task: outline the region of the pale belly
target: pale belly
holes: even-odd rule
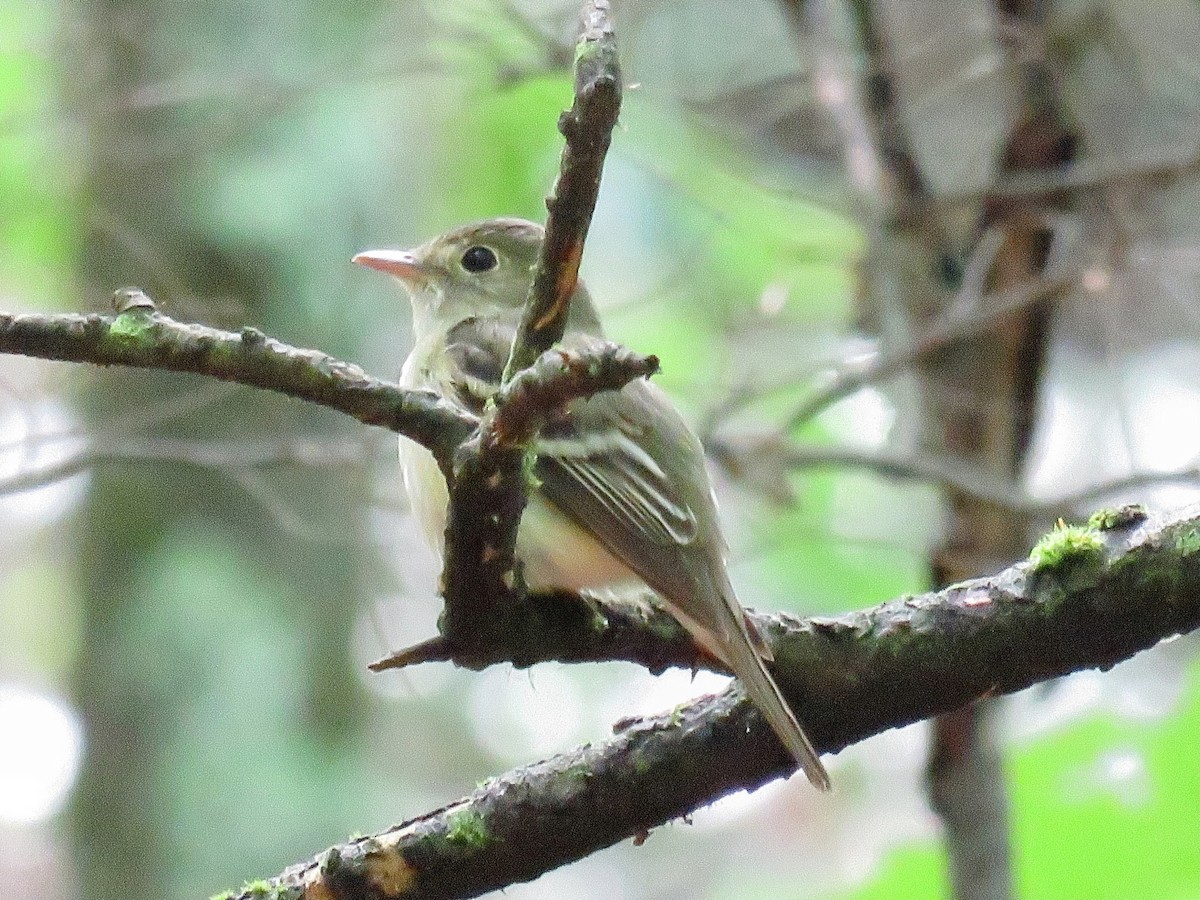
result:
[[[641,579],[589,533],[535,493],[529,500],[518,531],[517,556],[523,561],[526,583],[534,590],[599,588],[622,583],[640,583]],[[442,474],[429,451],[409,439],[400,438],[400,459],[405,485],[413,512],[421,526],[427,543],[442,556],[448,494]]]

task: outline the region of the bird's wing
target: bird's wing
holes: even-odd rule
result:
[[[668,602],[677,617],[709,652],[732,664],[726,643],[746,639],[763,659],[773,658],[769,646],[738,604],[723,563],[726,550],[700,444],[665,395],[650,383],[638,380],[618,392],[606,392],[572,405],[565,417],[548,425],[535,445],[538,454],[535,472],[541,482],[541,492],[559,509],[594,536]]]
[[[545,426],[534,445],[537,458],[535,473],[547,500],[592,535],[647,584],[679,608],[700,592],[732,596],[723,569],[724,548],[700,445],[663,391],[640,378],[619,391],[607,391],[573,403]],[[447,334],[446,351],[452,367],[456,400],[478,413],[497,388],[515,329],[488,317],[461,322]],[[735,627],[725,615],[708,615],[704,604],[692,612],[699,625],[727,638]],[[575,332],[563,339],[563,349],[580,351],[603,340]]]
[[[591,522],[590,531],[610,526],[607,531],[651,544],[678,547],[690,545],[697,537],[697,513],[679,492],[680,472],[674,472],[661,451],[676,452],[680,449],[664,441],[662,422],[638,415],[639,407],[658,407],[643,385],[632,384],[620,392],[609,392],[572,404],[566,415],[550,421],[534,445],[539,458],[538,475],[543,479],[543,489],[557,505],[569,511],[577,506],[589,509],[579,517]],[[660,410],[650,409],[651,416],[662,414]]]
[[[539,458],[538,473],[551,500],[593,532],[602,527],[606,533],[620,536],[622,545],[648,542],[661,546],[687,546],[697,537],[697,514],[679,488],[693,482],[700,449],[667,399],[658,390],[639,380],[620,392],[606,392],[573,404],[544,428],[534,447]],[[514,331],[512,327],[495,319],[472,318],[459,323],[447,334],[446,353],[450,363],[456,401],[478,413],[497,389]],[[562,342],[567,349],[584,350],[601,339],[575,333]]]
[[[487,402],[499,388],[515,330],[493,319],[481,318],[469,318],[455,325],[446,335],[445,351],[450,368],[454,397],[450,398],[476,414],[481,414]]]
[[[669,601],[680,601],[693,596],[698,582],[723,576],[723,549],[701,447],[667,397],[658,388],[639,378],[620,391],[607,391],[569,405],[566,414],[549,422],[535,444],[541,490],[553,504],[598,538],[613,554]],[[564,342],[569,348],[582,349],[592,339],[574,334]]]

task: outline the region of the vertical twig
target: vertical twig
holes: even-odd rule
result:
[[[575,54],[574,102],[571,109],[561,115],[558,126],[566,141],[561,159],[559,175],[547,204],[546,232],[523,315],[504,373],[505,382],[534,362],[540,354],[562,338],[571,298],[576,288],[584,244],[597,199],[603,165],[621,105],[621,74],[607,0],[589,0],[583,10],[581,36]]]
[[[621,88],[618,60],[607,0],[590,0],[584,6],[580,36],[575,55],[574,100],[571,109],[560,117],[559,128],[565,139],[558,178],[547,201],[548,216],[545,235],[524,312],[504,371],[504,384],[495,415],[484,420],[474,438],[463,445],[456,454],[447,523],[443,581],[444,610],[439,630],[456,653],[456,660],[467,663],[473,649],[484,647],[499,628],[518,627],[511,619],[529,613],[528,605],[519,602],[525,590],[515,550],[520,518],[527,501],[527,443],[496,440],[495,424],[503,419],[505,400],[518,375],[531,367],[563,334],[576,284],[584,243],[597,198],[603,165],[620,108]]]

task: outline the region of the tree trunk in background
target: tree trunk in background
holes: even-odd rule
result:
[[[126,651],[144,609],[133,598],[147,593],[147,575],[164,534],[205,521],[225,530],[242,556],[269,572],[275,598],[284,598],[307,660],[304,721],[317,742],[335,748],[357,732],[362,705],[347,651],[356,606],[361,599],[361,528],[348,528],[338,552],[320,552],[286,532],[226,474],[193,466],[148,464],[93,472],[91,493],[79,517],[79,571],[85,608],[75,689],[86,727],[87,755],[74,806],[74,836],[83,898],[169,897],[171,821],[164,799],[166,737],[186,709],[180,683],[162,683],[185,633],[154,634],[155,659]],[[154,89],[186,76],[175,70],[179,49],[189,45],[173,5],[130,1],[76,3],[67,89],[87,143],[80,267],[81,294],[89,310],[99,308],[119,285],[138,284],[180,318],[272,326],[262,310],[279,274],[263,263],[262,248],[230,246],[189,218],[197,204],[185,191],[203,155],[183,150],[197,136],[184,130],[184,117],[170,104],[154,104]],[[117,442],[126,422],[160,411],[138,435],[238,440],[287,436],[330,417],[245,390],[218,391],[193,379],[141,372],[89,372],[81,400],[91,430],[114,429]],[[361,467],[345,472],[300,472],[289,487],[317,523],[342,523],[364,507],[365,481]],[[170,410],[200,392],[216,398],[173,417]],[[212,300],[236,299],[239,310],[226,321]],[[250,605],[268,600],[247,595],[234,601]],[[231,886],[250,873],[229,872]],[[252,697],[258,686],[246,683],[243,690]]]
[[[931,450],[947,453],[988,473],[1020,482],[1035,425],[1039,385],[1043,374],[1049,313],[1044,303],[999,319],[991,330],[930,359],[920,370]],[[1004,781],[1001,749],[989,726],[988,701],[936,720],[929,769],[931,799],[946,827],[951,884],[955,897],[1001,900],[1015,895],[1007,792]],[[993,570],[1025,553],[1027,524],[1011,511],[950,491],[947,537],[931,558],[935,585],[945,585]],[[1011,40],[1001,42],[1013,71],[1019,74],[1019,111],[1004,152],[1000,172],[1055,170],[1072,160],[1076,142],[1065,123],[1053,81],[1041,61],[1021,62],[1022,49]],[[1000,240],[987,280],[985,298],[1035,280],[1044,272],[1054,236],[1048,223],[1056,201],[1036,198],[992,204],[983,211],[980,236],[991,230]],[[1041,3],[998,3],[998,14],[1028,38],[1042,29]]]
[[[1041,275],[1052,241],[1045,198],[961,207],[952,216],[938,206],[911,142],[930,139],[912,132],[938,124],[906,120],[898,109],[891,27],[900,25],[874,3],[854,6],[856,32],[869,64],[862,90],[876,144],[884,195],[878,230],[863,271],[871,316],[906,342],[946,316],[972,264],[985,266],[977,301],[980,313],[1004,291],[1032,281]],[[979,335],[922,358],[917,367],[919,449],[936,457],[949,457],[989,475],[1019,482],[1035,420],[1048,317],[1045,301],[994,319]],[[936,721],[929,768],[931,802],[944,822],[953,896],[975,900],[1003,900],[1014,894],[1006,792],[1000,752],[990,730],[985,701]],[[946,535],[929,560],[932,580],[938,587],[998,569],[1027,552],[1026,524],[1012,511],[948,489]],[[1072,159],[1074,143],[1063,122],[1050,77],[1038,62],[1023,62],[1019,48],[1001,39],[1015,120],[998,167],[999,173],[1053,169]],[[1025,46],[1042,23],[1035,4],[1002,4],[996,15],[1008,24],[1002,33],[1020,33]]]

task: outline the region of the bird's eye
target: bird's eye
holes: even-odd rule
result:
[[[461,259],[461,265],[467,271],[473,273],[480,273],[490,271],[498,265],[498,260],[494,251],[486,246],[476,245],[466,249]]]

